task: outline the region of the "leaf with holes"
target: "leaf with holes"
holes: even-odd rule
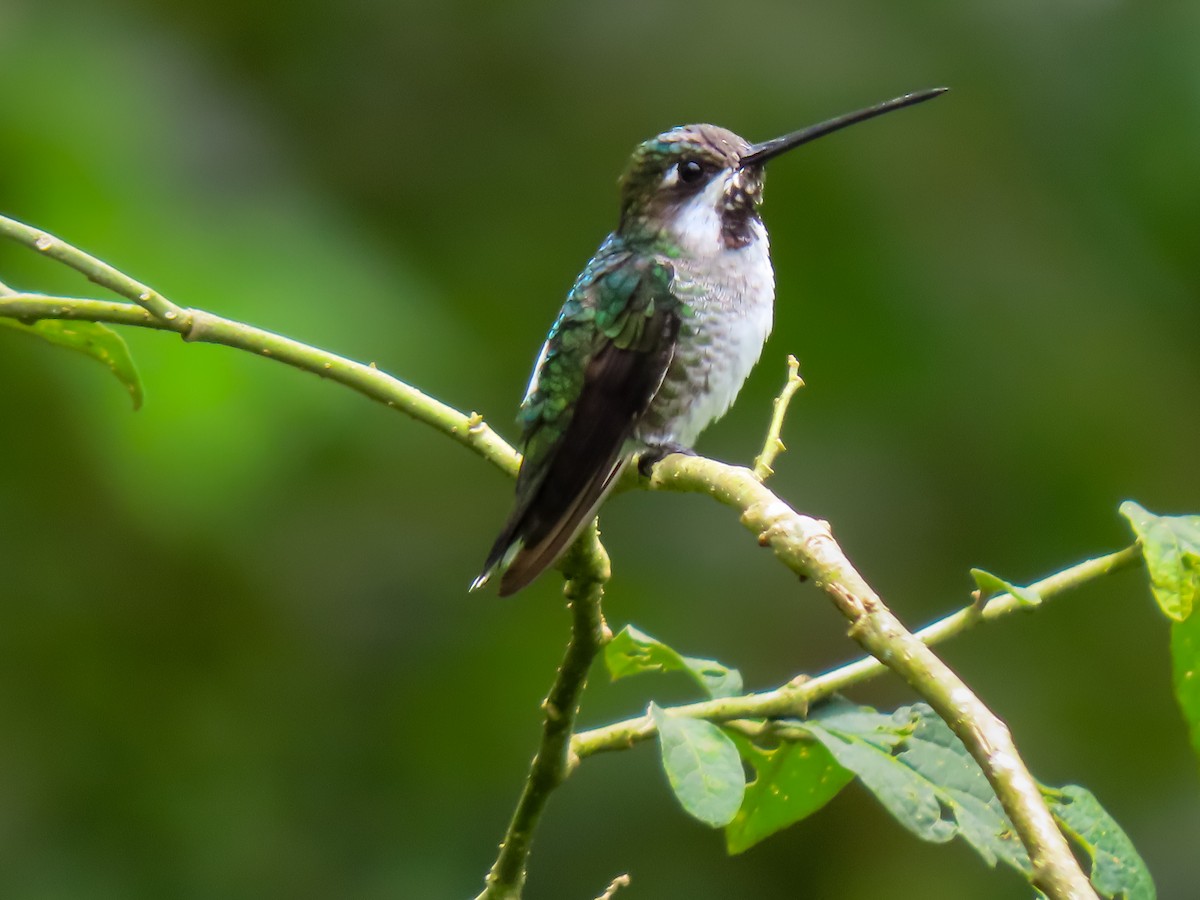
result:
[[[901,762],[896,753],[899,746],[910,738],[917,723],[917,717],[906,709],[889,716],[864,707],[856,707],[843,701],[821,707],[807,720],[800,724],[827,749],[838,763],[855,774],[862,783],[902,825],[924,840],[942,843],[953,838],[956,832],[955,823],[944,817],[936,786]]]
[[[950,728],[923,703],[910,708],[919,718],[911,738],[905,744],[897,759],[931,784],[956,824],[959,833],[980,855],[990,867],[1001,861],[1027,875],[1032,872],[1029,859],[995,793],[977,763]]]
[[[743,801],[735,817],[726,827],[726,843],[729,854],[740,853],[773,834],[809,816],[824,806],[853,779],[853,773],[839,765],[823,745],[815,741],[788,741],[770,749],[760,748],[737,734],[731,736],[743,759],[751,765],[756,774],[755,780],[747,785]]]
[[[898,709],[890,716],[837,698],[815,709],[807,721],[779,721],[780,728],[810,734],[829,754],[828,759],[806,753],[811,747],[803,740],[767,750],[741,737],[735,738],[744,758],[754,767],[757,777],[747,790],[742,809],[726,831],[730,852],[737,852],[816,810],[838,792],[852,772],[902,825],[924,840],[941,843],[961,835],[991,868],[1001,862],[1032,878],[1032,865],[1006,814],[981,769],[949,727],[924,703]],[[1062,828],[1092,860],[1091,877],[1094,888],[1106,898],[1154,900],[1154,884],[1130,841],[1089,792],[1070,785],[1060,790],[1041,788]],[[782,752],[786,747],[796,754],[795,762]]]
[[[1088,855],[1091,861],[1090,882],[1104,898],[1120,898],[1124,900],[1155,900],[1156,890],[1148,870],[1127,836],[1091,793],[1082,787],[1069,785],[1059,789],[1041,788],[1052,814],[1067,836]]]
[[[941,843],[961,835],[991,867],[999,860],[1028,875],[1031,869],[1028,858],[983,773],[955,735],[925,703],[902,708],[889,716],[842,702],[831,708],[820,708],[812,719],[801,724],[828,748],[840,764],[851,770],[901,824],[924,840]]]

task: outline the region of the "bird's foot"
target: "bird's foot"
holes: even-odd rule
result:
[[[649,446],[638,455],[637,466],[639,474],[643,477],[650,477],[653,467],[669,455],[674,454],[693,456],[697,455],[692,448],[675,442],[666,443]]]

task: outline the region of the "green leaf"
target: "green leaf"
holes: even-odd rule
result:
[[[922,704],[901,708],[889,717],[864,707],[852,707],[842,702],[830,710],[823,709],[803,725],[828,747],[839,763],[851,769],[900,823],[924,840],[943,843],[958,835],[968,841],[990,867],[1001,861],[1028,875],[1030,863],[986,777],[958,739],[927,705]]]
[[[1120,513],[1128,519],[1139,541],[1150,577],[1151,589],[1158,604],[1165,614],[1178,623],[1188,619],[1200,596],[1200,516],[1156,516],[1133,501],[1126,501],[1120,505]]]
[[[954,823],[944,818],[935,786],[900,762],[892,750],[910,735],[915,722],[898,722],[896,718],[877,713],[872,710],[855,708],[851,710],[835,710],[831,715],[823,709],[803,723],[803,728],[822,743],[840,765],[854,773],[864,785],[902,825],[925,841],[944,842],[953,838],[956,831]]]
[[[857,735],[891,754],[912,735],[917,723],[917,716],[906,706],[891,714],[878,712],[872,707],[855,705],[841,696],[834,696],[831,700],[824,702],[815,708],[806,724],[816,721],[832,731],[845,735]]]
[[[738,696],[743,692],[743,682],[739,671],[724,666],[716,661],[683,656],[667,645],[629,625],[607,644],[604,652],[606,664],[613,680],[644,672],[683,671],[693,678],[708,695],[715,698]]]
[[[1200,615],[1192,615],[1200,595],[1200,516],[1155,516],[1133,501],[1125,501],[1119,510],[1130,522],[1141,546],[1150,579],[1151,589],[1160,608],[1173,620],[1170,642],[1175,693],[1187,726],[1194,751],[1200,756]]]
[[[713,827],[724,827],[733,819],[741,804],[745,789],[745,777],[738,751],[729,737],[716,726],[704,720],[671,716],[652,703],[649,711],[657,727],[664,769],[671,787],[686,812],[695,818]]]
[[[1170,647],[1171,651],[1174,687],[1177,701],[1189,730],[1190,739],[1194,752],[1200,757],[1200,615],[1192,615],[1186,621],[1173,623],[1171,629]]]
[[[740,853],[773,834],[816,812],[853,780],[853,773],[839,765],[823,745],[815,741],[791,741],[769,750],[757,747],[744,737],[731,735],[741,755],[755,770],[756,778],[746,788],[744,799],[735,817],[726,827],[726,843],[729,854]]]
[[[989,572],[978,568],[971,568],[970,573],[985,598],[996,594],[1009,593],[1027,606],[1036,606],[1042,603],[1042,599],[1038,592],[1030,588],[1017,586],[1000,578]]]
[[[920,718],[912,737],[898,756],[898,760],[935,786],[939,799],[953,818],[959,833],[980,855],[990,867],[1000,861],[1028,875],[1031,871],[1028,857],[991,786],[977,763],[954,733],[929,707],[922,704],[912,708]]]
[[[923,839],[939,842],[961,835],[991,867],[1003,862],[1030,878],[1033,868],[1003,809],[981,769],[949,727],[923,703],[897,710],[887,723],[883,716],[865,708],[853,708],[843,703],[820,717],[820,724],[802,723],[829,748],[839,762],[853,770],[899,821]],[[1126,900],[1154,900],[1155,892],[1149,873],[1127,836],[1086,789],[1069,785],[1059,790],[1042,788],[1059,825],[1092,860],[1090,879],[1102,897]],[[845,742],[839,754],[830,742],[830,737]],[[940,811],[935,816],[928,800],[931,793]]]
[[[51,343],[86,354],[106,365],[130,392],[135,410],[141,407],[143,394],[140,378],[125,341],[119,334],[102,324],[84,321],[44,319],[28,324],[10,318],[0,317],[0,325],[37,336]]]
[[[949,727],[925,703],[901,708],[889,716],[836,698],[816,709],[808,720],[780,722],[811,734],[828,755],[802,739],[767,750],[738,735],[733,738],[757,776],[748,788],[740,810],[725,832],[729,852],[738,853],[820,808],[856,775],[899,822],[923,840],[941,843],[961,835],[992,868],[1000,861],[1030,878],[1033,868],[1004,810],[977,763]],[[1070,786],[1060,789],[1041,788],[1064,832],[1092,859],[1090,878],[1095,889],[1104,897],[1125,900],[1155,900],[1155,891],[1149,873],[1126,835],[1086,789]]]
[[[1059,789],[1042,789],[1051,812],[1062,829],[1091,858],[1090,882],[1104,898],[1121,898],[1125,900],[1155,900],[1156,890],[1148,870],[1127,836],[1091,793],[1082,787],[1069,785]]]

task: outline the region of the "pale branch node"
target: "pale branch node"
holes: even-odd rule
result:
[[[698,457],[669,456],[657,465],[648,484],[652,489],[703,492],[740,511],[741,521],[793,571],[813,578],[851,622],[850,634],[864,648],[907,681],[955,731],[989,778],[1033,864],[1034,884],[1054,900],[1095,896],[1013,746],[1008,730],[930,650],[900,624],[845,558],[825,523],[797,513],[760,483],[776,453],[786,398],[780,395],[765,449],[754,471]],[[54,237],[0,216],[0,237],[9,237],[72,268],[137,305],[0,291],[0,315],[28,322],[44,319],[76,319],[169,330],[185,337],[245,350],[334,380],[449,435],[512,476],[517,471],[520,456],[476,415],[465,415],[381,371],[273,333],[194,309],[181,309],[151,289]],[[532,834],[549,795],[579,758],[571,752],[571,736],[587,669],[609,634],[599,609],[608,563],[593,523],[561,563],[572,613],[572,631],[563,665],[546,700],[542,742],[481,899],[520,898]],[[803,689],[799,680],[779,690],[785,693]]]
[[[497,857],[485,880],[485,889],[475,900],[519,900],[523,889],[534,831],[551,793],[567,776],[574,763],[570,753],[570,745],[588,672],[598,652],[612,638],[601,611],[603,587],[610,573],[608,556],[600,542],[594,521],[574,543],[560,565],[565,579],[564,591],[572,617],[571,635],[557,676],[542,705],[544,716],[541,741]]]
[[[805,384],[799,374],[799,363],[795,355],[789,355],[787,359],[788,375],[780,394],[773,400],[773,412],[762,451],[754,460],[753,471],[756,478],[761,482],[766,480],[773,472],[773,465],[778,455],[786,449],[781,437],[782,428],[789,404],[796,391]]]
[[[714,699],[662,709],[666,714],[721,722],[750,719],[804,716],[809,706],[890,670],[874,656],[867,656],[814,677],[801,676],[775,689],[735,697]],[[933,645],[954,637],[981,622],[989,622],[1018,611],[1032,612],[1028,603],[1006,592],[988,598],[982,607],[974,602],[915,632],[913,636],[927,645]],[[1122,550],[1079,563],[1029,585],[1044,601],[1116,571],[1141,564],[1143,559],[1140,547],[1136,543]],[[656,729],[650,716],[642,715],[576,734],[572,742],[573,753],[582,760],[598,753],[626,749],[655,735]]]

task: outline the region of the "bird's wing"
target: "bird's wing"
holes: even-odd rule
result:
[[[674,270],[665,258],[634,257],[628,251],[601,260],[578,281],[544,347],[521,410],[524,458],[518,478],[516,503],[487,560],[476,586],[501,569],[500,595],[508,595],[520,589],[553,564],[595,512],[627,460],[626,445],[635,424],[659,388],[670,363],[680,323],[680,305],[669,289]]]

